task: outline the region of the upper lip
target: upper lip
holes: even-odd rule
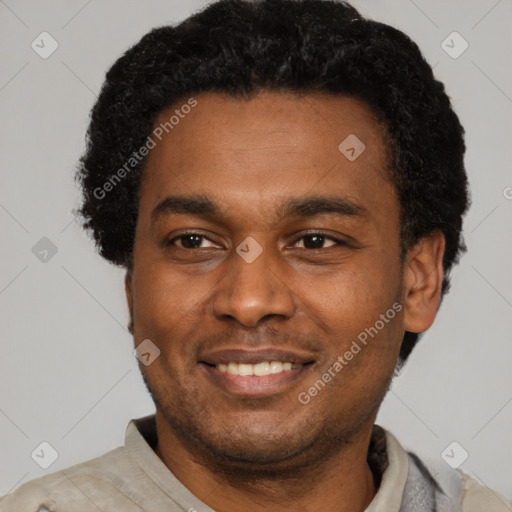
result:
[[[206,353],[199,358],[199,362],[215,365],[222,363],[226,364],[232,362],[238,363],[253,364],[268,361],[273,361],[290,362],[293,364],[303,364],[315,361],[312,356],[303,352],[271,348],[261,348],[257,350],[251,350],[236,348],[227,348]]]

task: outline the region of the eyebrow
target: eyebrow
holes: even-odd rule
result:
[[[279,218],[294,217],[306,218],[321,214],[334,214],[346,217],[365,217],[368,213],[367,209],[345,197],[331,196],[307,196],[305,197],[287,199],[277,208],[276,213]],[[220,207],[207,196],[199,195],[193,196],[169,196],[162,200],[154,209],[150,215],[153,223],[163,216],[177,214],[186,214],[199,216],[220,221],[223,217]]]

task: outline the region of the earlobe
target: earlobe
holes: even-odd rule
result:
[[[131,311],[132,305],[132,273],[130,269],[126,271],[124,283],[125,285],[125,292],[128,305]]]
[[[404,270],[404,330],[416,333],[423,332],[429,328],[434,321],[441,299],[442,284],[444,275],[443,266],[443,259],[445,247],[445,238],[441,232],[437,231],[422,238],[407,252]]]
[[[132,273],[131,269],[127,269],[125,276],[125,291],[129,312],[129,316],[130,318],[128,327],[128,331],[133,335],[133,303],[132,280]]]

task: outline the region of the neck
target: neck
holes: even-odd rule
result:
[[[296,470],[295,477],[288,472],[285,477],[279,478],[279,468],[260,470],[253,467],[244,469],[239,466],[238,473],[240,478],[234,478],[233,467],[224,472],[218,468],[213,468],[198,452],[192,453],[187,449],[157,410],[157,433],[159,441],[155,449],[156,453],[180,482],[211,508],[219,512],[237,512],[241,510],[249,512],[275,512],[285,510],[292,512],[311,512],[321,510],[325,512],[361,512],[365,510],[377,492],[374,476],[367,462],[368,449],[374,418],[336,451],[322,461],[309,465],[305,464]]]

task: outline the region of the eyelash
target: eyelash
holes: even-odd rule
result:
[[[324,238],[324,240],[329,240],[336,243],[337,246],[348,246],[349,244],[344,241],[325,234],[325,233],[316,231],[303,234],[303,235],[295,240],[294,243],[296,243],[306,237],[311,236],[320,236]],[[216,243],[215,241],[200,233],[192,231],[188,232],[185,232],[173,238],[166,241],[165,244],[166,247],[175,245],[174,243],[175,241],[187,236],[194,235],[198,236],[211,242]],[[201,248],[191,248],[178,247],[181,249],[188,250],[188,251],[200,249]],[[303,248],[306,250],[312,251],[317,250],[328,249],[329,247],[325,248],[311,249]]]

